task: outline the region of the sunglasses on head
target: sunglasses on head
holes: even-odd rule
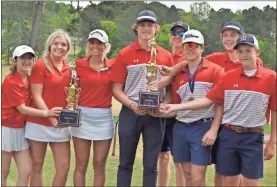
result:
[[[190,49],[188,48],[194,49],[199,48],[201,45],[197,43],[192,42],[188,42],[183,44],[183,49]]]
[[[179,35],[177,36],[183,37],[183,36],[185,32],[183,31],[171,31],[171,35],[175,36]]]

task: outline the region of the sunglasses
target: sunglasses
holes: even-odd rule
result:
[[[183,31],[171,31],[171,35],[176,36],[178,35],[179,37],[183,37],[183,36],[185,32]]]
[[[197,43],[191,42],[187,42],[189,43],[184,43],[183,45],[183,49],[185,49],[185,50],[190,48],[193,49],[199,48],[201,45]]]

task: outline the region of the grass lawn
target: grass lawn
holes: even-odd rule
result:
[[[112,148],[111,149],[108,158],[106,170],[107,172],[106,182],[106,186],[116,186],[116,181],[117,171],[119,156],[119,150],[118,139],[117,141],[116,152],[116,156],[111,156]],[[271,160],[265,162],[264,171],[264,177],[261,181],[261,186],[276,186],[276,156]],[[142,163],[142,142],[140,142],[137,151],[134,167],[132,183],[132,186],[142,186],[142,174],[143,170]],[[46,156],[43,175],[44,181],[44,186],[50,186],[54,176],[55,171],[54,167],[54,163],[52,153],[50,149],[48,149]],[[71,161],[71,165],[68,178],[67,185],[65,186],[73,186],[73,175],[75,163],[75,159],[74,155],[73,144],[72,146]],[[14,161],[12,161],[11,170],[8,180],[8,185],[15,185],[16,178],[17,172],[16,174],[16,169]],[[93,186],[93,176],[92,161],[91,163],[92,157],[92,152],[87,174],[87,186]],[[213,170],[213,166],[209,166],[207,172],[206,179],[208,187],[213,185],[213,178],[214,174]],[[175,171],[173,163],[171,163],[171,178],[169,184],[171,186],[175,186]]]

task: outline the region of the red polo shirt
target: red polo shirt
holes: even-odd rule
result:
[[[63,68],[60,72],[54,65],[51,59],[49,58],[50,65],[52,66],[52,71],[49,71],[46,67],[43,60],[37,62],[34,66],[31,73],[30,82],[32,84],[41,84],[43,85],[42,96],[43,99],[48,108],[49,109],[50,109],[54,107],[65,107],[67,103],[66,98],[65,87],[69,85],[70,81],[71,70],[66,62],[63,62]],[[29,116],[27,119],[27,121],[47,126],[51,126],[51,125],[50,121],[46,118],[41,117]],[[37,106],[32,101],[32,106],[33,108],[37,108]]]
[[[16,71],[14,75],[8,74],[2,84],[2,93],[1,98],[2,100],[1,111],[2,109],[1,116],[2,127],[3,126],[14,128],[23,128],[25,125],[26,116],[20,113],[15,107],[24,104],[27,106],[30,105],[31,97],[29,86],[29,84],[25,85],[19,73]]]
[[[80,91],[79,105],[82,106],[96,108],[107,108],[111,107],[112,99],[112,88],[111,77],[110,77],[112,66],[114,62],[114,60],[105,58],[106,67],[101,70],[97,71],[90,66],[89,65],[89,59],[87,58],[82,58],[84,59],[80,59],[76,60],[76,66],[77,76],[79,77],[81,92]]]
[[[239,62],[234,63],[229,57],[227,52],[216,52],[204,57],[208,60],[215,63],[223,68],[225,72],[227,72],[231,70],[235,69],[241,66],[241,63]],[[258,56],[257,60],[257,64],[263,66],[263,62],[262,61]],[[267,117],[267,121],[269,121],[270,115],[270,111],[269,108],[266,115]]]
[[[241,63],[239,62],[234,63],[229,57],[227,52],[217,52],[213,53],[204,57],[206,59],[220,66],[224,69],[225,72],[227,72],[231,70],[235,69],[241,66]],[[263,63],[261,59],[259,58],[257,58],[257,64],[263,66]]]
[[[187,74],[187,65],[182,68],[182,72],[177,75],[173,83],[173,103],[176,104],[189,102],[188,101],[191,96],[195,99],[204,97],[210,89],[215,86],[220,79],[224,73],[221,67],[205,59],[204,58],[202,63],[199,67],[196,76],[195,82],[194,89],[193,93],[191,93],[188,81]],[[176,119],[185,123],[189,123],[200,119],[213,117],[215,113],[214,105],[203,109],[179,111]],[[193,76],[191,73],[190,78],[192,81]]]
[[[223,124],[226,123],[240,126],[249,127],[262,126],[266,124],[266,113],[268,106],[271,110],[276,111],[276,73],[273,71],[268,69],[261,66],[257,66],[257,71],[253,76],[249,77],[245,75],[242,66],[227,73],[212,90],[208,93],[206,97],[214,102],[218,104],[224,104],[224,114],[222,122]]]
[[[135,42],[121,50],[116,57],[115,61],[111,75],[111,81],[119,83],[124,84],[124,92],[130,99],[134,101],[138,101],[139,97],[139,91],[146,91],[147,88],[146,71],[145,65],[149,62],[151,52],[141,48],[137,40]],[[156,49],[157,53],[156,60],[157,65],[173,66],[173,60],[172,56],[169,52],[158,45],[156,45]],[[157,76],[160,77],[160,75]]]
[[[185,60],[186,60],[186,58],[183,50],[180,50],[179,53],[174,54],[172,53],[172,49],[170,49],[170,52],[173,56],[174,65],[175,65]]]

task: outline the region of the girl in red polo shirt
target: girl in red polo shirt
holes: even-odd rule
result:
[[[13,156],[17,166],[18,175],[17,186],[28,186],[29,177],[31,172],[29,149],[28,141],[24,138],[25,123],[26,115],[38,116],[43,117],[57,116],[61,108],[57,107],[50,110],[39,110],[29,107],[31,98],[28,81],[28,75],[32,67],[33,67],[35,54],[32,48],[25,45],[16,47],[13,53],[13,57],[15,64],[11,69],[11,73],[7,75],[2,84],[2,103],[1,107],[2,111],[1,121],[2,127],[2,149],[1,147],[2,159],[1,173],[2,175],[2,185],[6,186],[7,179],[10,169],[10,163]]]
[[[105,186],[105,169],[106,161],[110,147],[111,141],[114,134],[114,126],[111,107],[112,99],[112,91],[110,75],[113,60],[108,59],[106,55],[110,50],[111,45],[108,42],[108,37],[104,30],[96,29],[89,34],[87,41],[87,54],[85,58],[76,60],[76,69],[79,80],[81,90],[79,100],[79,109],[82,109],[81,123],[81,127],[72,127],[71,129],[74,145],[76,163],[74,173],[74,186],[85,186],[85,179],[87,167],[89,161],[91,144],[93,141],[93,154],[94,186]]]
[[[61,30],[57,30],[50,35],[47,39],[43,56],[43,59],[39,61],[35,64],[30,77],[32,97],[33,97],[32,106],[39,109],[47,109],[56,106],[65,108],[66,104],[66,95],[64,87],[70,84],[70,69],[68,65],[65,61],[65,59],[70,49],[70,38],[67,33]],[[30,180],[31,186],[42,186],[42,172],[45,155],[48,143],[49,143],[53,153],[56,172],[52,184],[54,186],[65,186],[70,164],[70,135],[69,128],[55,128],[58,123],[57,118],[52,117],[47,119],[39,117],[28,117],[26,125],[25,137],[29,140],[31,152],[32,165],[31,182]]]

